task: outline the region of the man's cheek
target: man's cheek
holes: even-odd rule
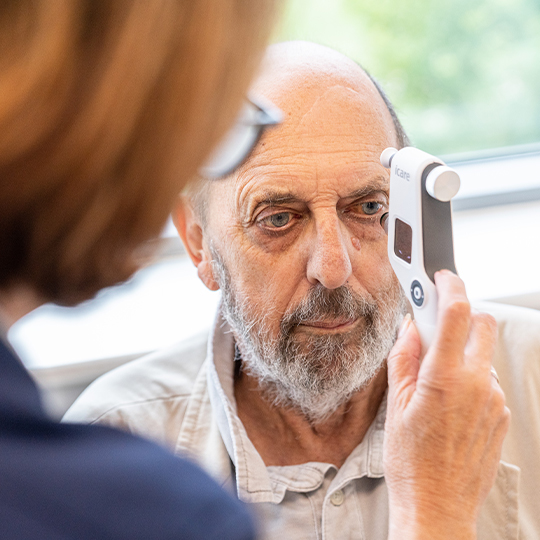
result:
[[[283,311],[282,304],[286,304],[284,287],[277,278],[276,274],[268,271],[268,268],[264,269],[256,266],[249,266],[245,265],[243,271],[232,275],[232,279],[235,283],[235,289],[249,312],[259,320],[267,323],[279,318],[279,314]]]
[[[356,265],[356,273],[358,278],[366,287],[371,292],[381,288],[387,288],[398,282],[389,260],[387,252],[386,243],[377,245],[372,245],[369,251],[366,249],[360,256]]]

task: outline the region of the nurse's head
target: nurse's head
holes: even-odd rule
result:
[[[92,297],[101,289],[127,279],[137,267],[140,246],[161,231],[177,194],[203,164],[237,114],[268,37],[274,9],[274,0],[215,0],[169,1],[52,0],[32,1],[19,0],[1,3],[0,21],[0,303],[10,303],[13,298],[28,299],[28,305],[48,301],[70,305]]]

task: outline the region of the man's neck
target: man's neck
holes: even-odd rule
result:
[[[262,395],[258,386],[258,381],[244,372],[236,379],[234,388],[238,414],[245,427],[248,435],[267,466],[283,466],[314,462],[330,463],[339,468],[355,448],[361,443],[381,404],[387,385],[386,369],[382,369],[367,387],[359,391],[324,422],[315,426],[311,424],[307,418],[296,410],[272,406]]]

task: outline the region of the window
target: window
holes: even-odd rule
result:
[[[406,2],[395,0],[287,0],[284,19],[276,35],[276,40],[303,39],[327,45],[340,51],[357,61],[381,82],[395,105],[414,145],[436,155],[464,152],[526,144],[540,141],[540,63],[537,58],[540,47],[540,4],[535,0],[416,0]]]

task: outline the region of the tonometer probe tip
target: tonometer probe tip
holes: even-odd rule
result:
[[[380,159],[381,164],[386,168],[390,168],[393,156],[399,151],[393,147],[389,147],[384,150],[381,154]]]

